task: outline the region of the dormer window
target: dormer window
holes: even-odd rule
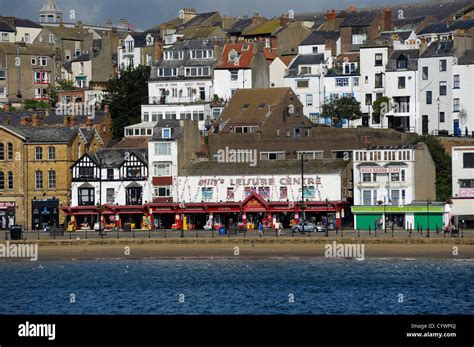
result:
[[[170,139],[171,137],[171,129],[169,128],[163,128],[162,131],[162,138],[165,139]]]
[[[408,59],[403,55],[401,55],[397,60],[397,69],[407,69],[408,63]]]
[[[182,60],[184,57],[184,52],[182,51],[166,51],[164,55],[164,59],[167,60]]]
[[[154,38],[150,35],[148,35],[146,39],[147,43],[147,46],[152,46],[154,43]]]
[[[191,51],[191,59],[213,59],[213,50],[193,50],[195,51]]]
[[[229,64],[230,63],[236,65],[238,65],[239,59],[239,53],[234,49],[233,49],[229,52],[228,57]]]

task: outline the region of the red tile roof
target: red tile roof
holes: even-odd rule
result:
[[[270,61],[273,61],[277,56],[277,49],[273,48],[264,48],[264,50],[265,58]]]
[[[254,50],[254,45],[251,43],[235,43],[233,44],[226,44],[223,50],[221,61],[216,68],[219,69],[236,69],[251,68],[251,64],[255,53]],[[229,53],[234,49],[239,55],[239,59],[237,65],[229,61]],[[243,49],[245,45],[245,51]]]
[[[282,62],[287,66],[289,66],[291,62],[296,56],[297,55],[287,55],[285,56],[281,56],[279,57]]]

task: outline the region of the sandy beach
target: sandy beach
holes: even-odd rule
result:
[[[360,244],[365,246],[365,258],[403,258],[426,259],[474,259],[474,240],[470,239],[423,240],[391,239],[369,240],[333,238],[309,240],[285,238],[278,239],[252,240],[236,239],[196,240],[139,240],[127,239],[100,241],[102,240],[44,241],[38,241],[38,261],[57,260],[138,259],[182,258],[205,258],[220,257],[235,258],[239,257],[250,258],[280,258],[303,257],[325,257],[325,246],[334,242],[338,244]],[[11,261],[17,258],[0,258],[0,261],[4,260]]]

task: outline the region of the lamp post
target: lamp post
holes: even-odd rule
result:
[[[305,218],[304,207],[304,158],[305,152],[301,153],[301,187],[302,191],[301,200],[301,209],[302,217],[301,215],[302,221],[302,230],[303,234],[305,232],[304,227]]]
[[[431,200],[429,199],[427,199],[427,224],[428,236],[429,234],[430,226],[429,219],[430,215],[429,217],[429,205],[431,204]]]
[[[99,204],[98,208],[99,224],[99,234],[101,237],[102,233],[102,222],[101,224],[102,218],[102,157],[98,156],[99,162]]]
[[[438,135],[439,137],[440,127],[440,99],[438,96],[437,100],[438,112]]]
[[[181,230],[180,237],[183,238],[184,236],[184,215],[183,211],[185,207],[185,203],[183,202],[180,204],[181,216],[180,222],[181,226]]]

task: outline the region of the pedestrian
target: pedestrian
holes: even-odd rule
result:
[[[264,236],[263,235],[263,226],[261,221],[260,220],[258,227],[260,237]]]
[[[281,222],[279,222],[277,223],[278,229],[278,234],[279,236],[283,236],[283,226]]]
[[[468,127],[466,125],[465,130],[465,137],[467,138],[469,135],[468,131]]]

